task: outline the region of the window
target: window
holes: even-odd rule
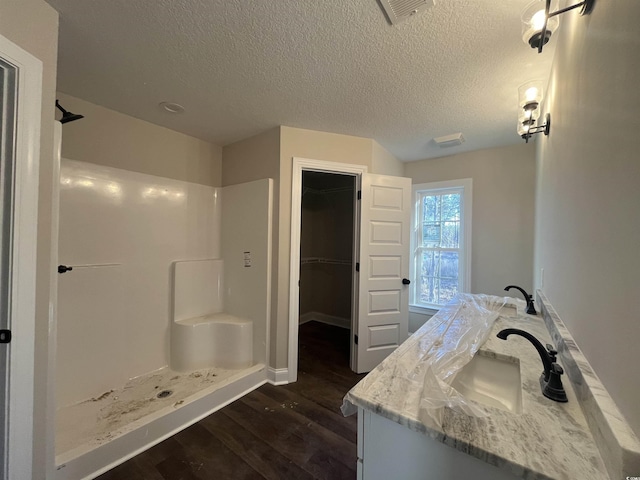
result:
[[[468,292],[470,287],[471,217],[472,179],[461,179],[452,181],[413,185],[414,206],[411,244],[412,258],[411,271],[412,279],[411,306],[437,309],[447,303],[459,292]]]

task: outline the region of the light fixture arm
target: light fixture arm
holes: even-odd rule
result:
[[[522,134],[522,138],[525,139],[525,143],[529,143],[528,142],[531,136],[540,133],[544,133],[545,136],[548,136],[550,132],[551,122],[550,118],[550,114],[547,113],[545,117],[545,124],[535,127],[530,127],[526,133]]]
[[[593,8],[594,0],[584,0],[578,3],[558,10],[554,12],[550,12],[551,0],[546,0],[545,11],[545,18],[543,26],[541,32],[541,38],[544,39],[547,31],[547,27],[548,19],[575,9],[579,7],[582,7],[581,15],[589,14]],[[544,42],[540,42],[538,46],[538,53],[542,52]]]

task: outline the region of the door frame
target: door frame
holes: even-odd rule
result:
[[[37,247],[39,168],[42,100],[42,62],[0,34],[0,56],[16,68],[17,103],[15,129],[14,169],[13,176],[14,186],[12,212],[12,221],[10,290],[9,294],[11,309],[8,323],[13,335],[9,348],[9,362],[7,373],[6,405],[1,408],[8,418],[6,452],[1,452],[5,459],[8,478],[31,478],[33,463],[33,416],[34,394],[35,332],[36,251]]]
[[[290,269],[289,302],[288,368],[288,381],[293,382],[297,381],[298,360],[299,298],[301,224],[302,211],[301,207],[302,199],[302,177],[304,171],[311,171],[356,176],[356,190],[360,189],[362,173],[368,173],[368,166],[360,165],[293,157],[291,207]],[[352,285],[352,323],[351,328],[353,333],[356,326],[357,318],[357,298],[358,284],[354,281]],[[357,258],[358,250],[358,239],[359,215],[357,209],[354,213],[354,257]],[[351,347],[351,359],[352,365],[354,360],[354,351]],[[358,279],[353,265],[353,279]],[[353,334],[351,340],[353,344]]]

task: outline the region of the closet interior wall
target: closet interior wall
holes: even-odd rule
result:
[[[303,185],[301,231],[300,312],[300,323],[310,320],[325,321],[350,328],[351,319],[352,275],[355,177],[351,176],[316,172],[303,172]]]

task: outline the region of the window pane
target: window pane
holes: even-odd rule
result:
[[[456,187],[419,191],[420,216],[416,217],[419,223],[415,226],[418,232],[417,241],[418,245],[414,245],[418,250],[416,258],[416,277],[412,287],[416,303],[428,305],[444,305],[456,296],[460,292],[459,280],[459,274],[461,251],[463,247],[462,228],[463,187]]]
[[[441,252],[440,278],[439,301],[438,303],[443,304],[451,300],[458,292],[459,253],[455,252]]]
[[[424,223],[423,227],[422,246],[429,247],[436,247],[440,246],[441,242],[441,223]]]
[[[442,231],[440,247],[444,248],[459,248],[460,234],[460,221],[447,221],[442,223]]]
[[[425,251],[421,253],[419,266],[420,272],[418,290],[418,298],[419,302],[424,303],[442,305],[451,300],[458,292],[458,276],[459,256],[458,252]]]
[[[423,222],[440,222],[440,205],[439,196],[423,196]]]
[[[455,194],[451,194],[441,195],[441,220],[448,220],[460,221],[460,193]]]
[[[461,221],[460,208],[461,193],[454,194],[428,195],[423,196],[422,242],[421,246],[426,247],[459,248],[460,232],[460,219]]]
[[[441,253],[437,251],[424,251],[421,256],[419,295],[420,302],[427,303],[438,303],[439,282],[440,260]]]

